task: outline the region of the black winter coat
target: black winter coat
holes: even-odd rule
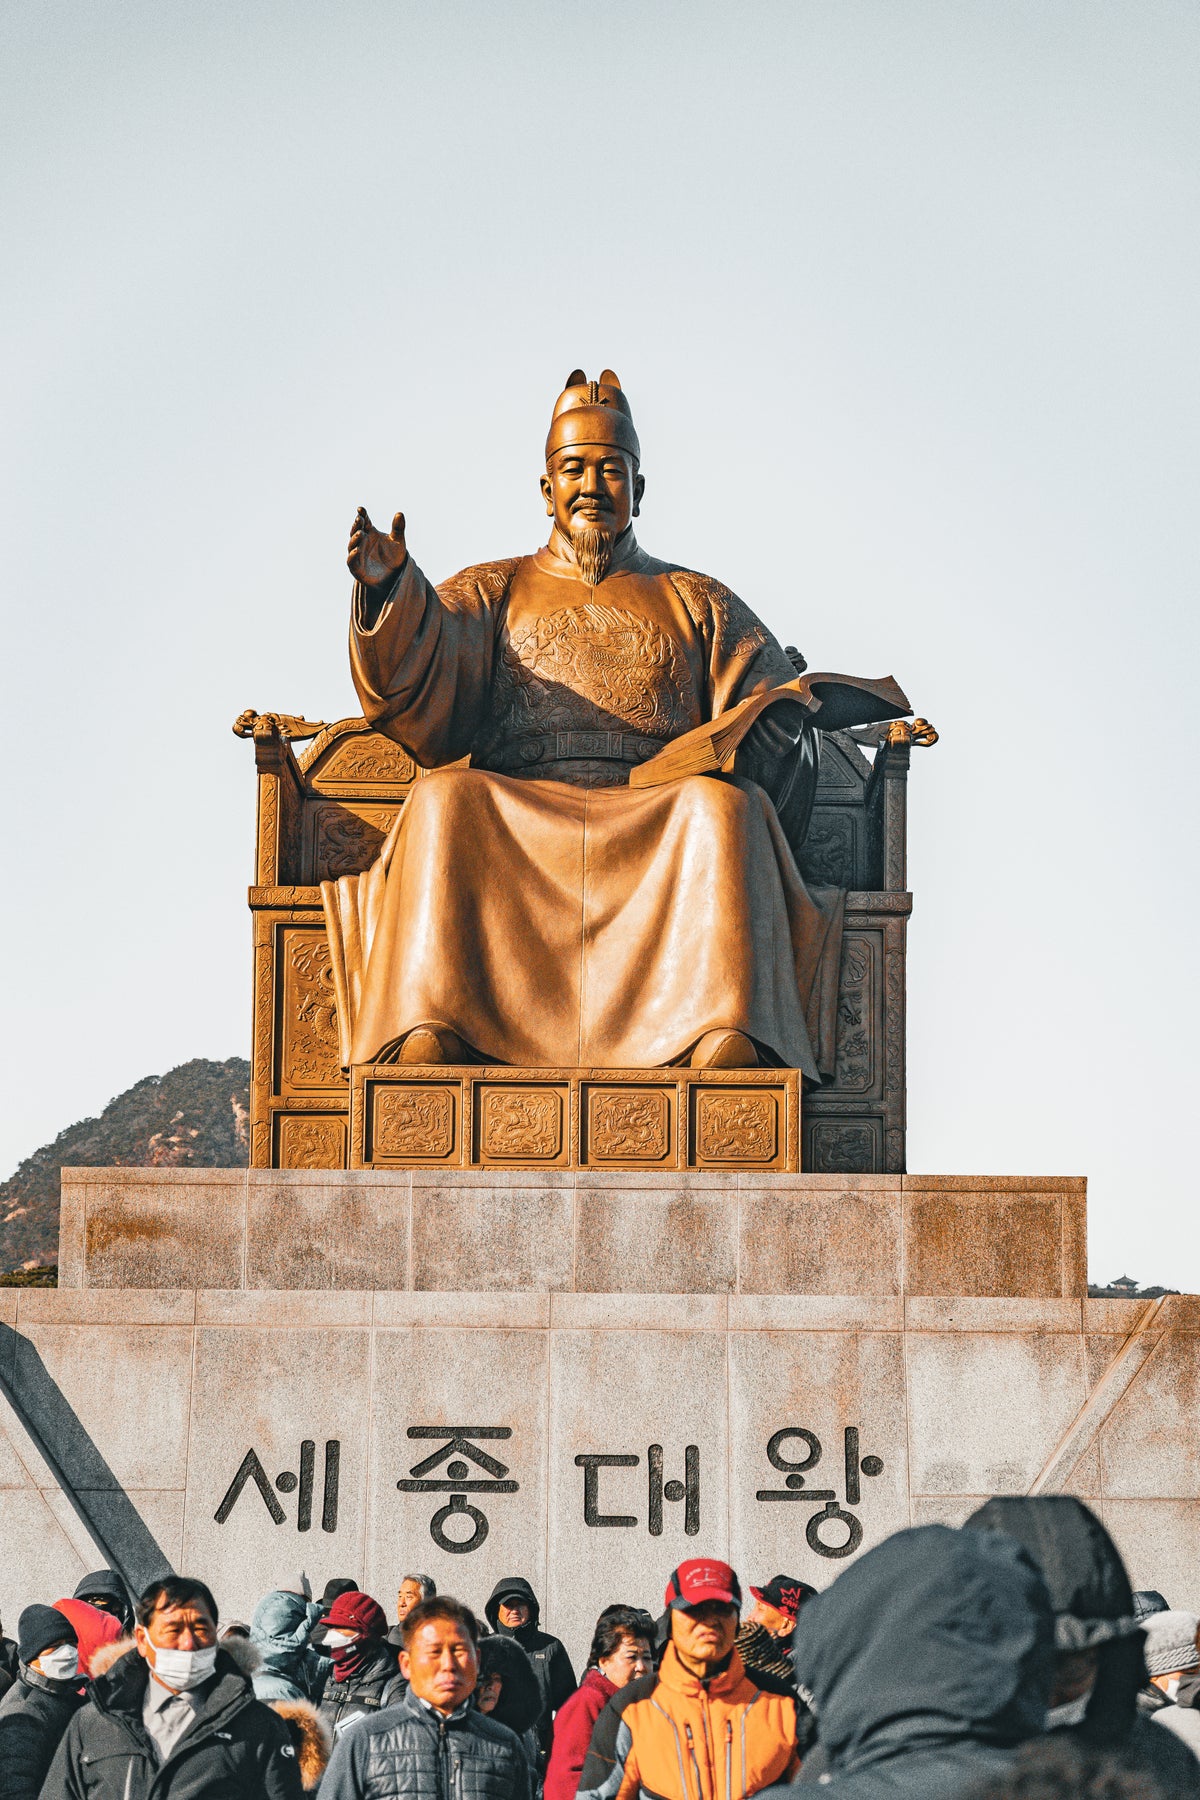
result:
[[[1147,1700],[1138,1699],[1148,1680],[1143,1654],[1144,1636],[1136,1617],[1131,1587],[1122,1558],[1103,1523],[1074,1495],[998,1496],[985,1503],[965,1522],[968,1530],[1001,1533],[1018,1543],[1034,1558],[1044,1577],[1055,1615],[1056,1641],[1059,1651],[1096,1650],[1100,1664],[1082,1724],[1064,1729],[1064,1735],[1117,1761],[1124,1772],[1148,1776],[1175,1800],[1200,1800],[1200,1764],[1185,1740],[1153,1723],[1156,1690],[1149,1686]]]
[[[251,1682],[225,1652],[218,1652],[215,1677],[194,1722],[162,1764],[141,1718],[150,1667],[133,1650],[120,1657],[92,1686],[91,1699],[72,1719],[43,1786],[41,1800],[302,1800],[302,1787],[294,1743],[283,1719],[255,1698]]]
[[[36,1800],[67,1725],[84,1702],[81,1679],[73,1682],[55,1681],[21,1664],[18,1676],[0,1704],[0,1797],[4,1800]]]
[[[508,1728],[479,1713],[470,1701],[449,1718],[431,1711],[409,1691],[397,1705],[361,1719],[339,1739],[321,1784],[320,1800],[530,1800],[530,1771],[521,1743]]]
[[[1053,1665],[1053,1621],[1047,1590],[1033,1561],[1019,1546],[999,1536],[933,1525],[898,1532],[862,1557],[804,1607],[805,1634],[794,1650],[798,1677],[814,1696],[820,1752],[803,1760],[800,1784],[820,1781],[831,1800],[958,1800],[975,1786],[1009,1771],[1016,1745],[1042,1732]]]
[[[16,1680],[19,1670],[19,1655],[17,1643],[5,1637],[0,1637],[0,1697],[1,1699]]]
[[[540,1603],[531,1585],[522,1578],[508,1578],[497,1583],[485,1607],[485,1615],[493,1631],[516,1640],[529,1657],[542,1698],[542,1709],[534,1727],[544,1762],[548,1755],[552,1736],[553,1715],[575,1691],[578,1684],[567,1652],[560,1640],[540,1629]],[[498,1623],[500,1597],[519,1598],[530,1607],[530,1620],[515,1631]]]
[[[396,1654],[388,1645],[380,1643],[364,1668],[344,1681],[337,1681],[333,1673],[328,1676],[318,1709],[323,1720],[337,1738],[351,1721],[395,1703],[401,1696],[406,1686],[399,1672]]]

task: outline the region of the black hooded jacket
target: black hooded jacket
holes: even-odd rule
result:
[[[1013,1747],[1042,1731],[1053,1664],[1053,1620],[1044,1583],[1029,1556],[1008,1540],[932,1525],[899,1532],[862,1557],[804,1608],[805,1632],[796,1654],[798,1677],[813,1694],[822,1755],[804,1761],[800,1783],[819,1780],[834,1800],[952,1800],[1011,1766]]]
[[[133,1609],[125,1584],[116,1572],[106,1568],[87,1575],[77,1585],[73,1597],[96,1605],[120,1618],[126,1632],[132,1631],[134,1619]]]
[[[0,1704],[0,1793],[4,1800],[36,1800],[66,1727],[85,1700],[82,1680],[62,1681],[51,1679],[35,1669],[20,1664],[18,1676]]]
[[[1055,1615],[1055,1645],[1061,1653],[1096,1650],[1100,1665],[1082,1723],[1065,1729],[1079,1742],[1117,1757],[1125,1770],[1149,1776],[1173,1796],[1200,1798],[1200,1763],[1183,1741],[1138,1710],[1138,1694],[1148,1681],[1143,1652],[1144,1640],[1123,1560],[1105,1527],[1081,1500],[1068,1495],[1001,1496],[990,1500],[966,1521],[966,1530],[1004,1534],[1025,1548],[1042,1570]]]
[[[206,1689],[196,1718],[162,1763],[142,1720],[149,1664],[131,1649],[91,1684],[91,1700],[72,1717],[41,1790],[41,1800],[303,1800],[295,1746],[284,1720],[254,1697],[251,1681],[225,1651],[218,1651],[214,1679]]]
[[[521,1741],[532,1771],[536,1771],[541,1751],[536,1729],[543,1710],[542,1693],[529,1657],[513,1635],[496,1633],[482,1638],[479,1647],[479,1684],[480,1688],[493,1676],[499,1676],[501,1683],[500,1697],[487,1716],[514,1732]]]
[[[485,1615],[493,1631],[516,1640],[529,1658],[541,1696],[541,1710],[534,1727],[543,1759],[548,1755],[552,1734],[553,1715],[577,1688],[577,1681],[567,1652],[560,1640],[540,1629],[540,1605],[531,1584],[522,1578],[506,1578],[497,1583],[485,1607]],[[499,1603],[502,1598],[520,1600],[530,1608],[529,1622],[514,1631],[499,1623]]]

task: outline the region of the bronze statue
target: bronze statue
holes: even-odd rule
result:
[[[645,553],[633,534],[644,491],[640,448],[628,401],[611,370],[592,382],[576,369],[554,407],[541,486],[553,527],[536,554],[473,566],[434,588],[408,554],[403,513],[384,534],[359,509],[347,558],[355,583],[350,640],[352,674],[367,720],[433,773],[416,784],[375,865],[323,885],[344,1062],[469,1063],[615,1068],[786,1065],[817,1079],[832,1068],[843,895],[804,885],[790,848],[802,842],[816,781],[819,737],[801,705],[776,704],[747,729],[733,775],[695,775],[631,788],[630,770],[750,696],[793,680],[804,659],[786,652],[742,600],[716,579]],[[906,703],[861,715],[892,718]]]

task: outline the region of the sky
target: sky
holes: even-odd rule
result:
[[[1195,1133],[1197,1109],[1196,499],[1200,441],[1200,8],[1171,0],[741,0],[734,4],[250,0],[8,0],[0,16],[1,593],[4,612],[4,1011],[0,1172],[140,1078],[194,1057],[249,1055],[253,753],[229,728],[246,706],[334,719],[358,711],[348,674],[345,542],[355,507],[406,512],[410,550],[434,580],[475,561],[533,550],[546,531],[537,480],[548,410],[571,367],[615,368],[635,408],[648,486],[638,531],[645,548],[719,576],[816,667],[895,675],[942,741],[914,755],[909,794],[909,1169],[1089,1177],[1091,1274],[1200,1289]]]

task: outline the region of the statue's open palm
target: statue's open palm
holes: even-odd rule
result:
[[[404,513],[397,512],[393,519],[390,533],[384,534],[375,528],[365,508],[361,506],[356,513],[348,544],[347,563],[351,573],[366,587],[376,587],[389,583],[407,556]]]

